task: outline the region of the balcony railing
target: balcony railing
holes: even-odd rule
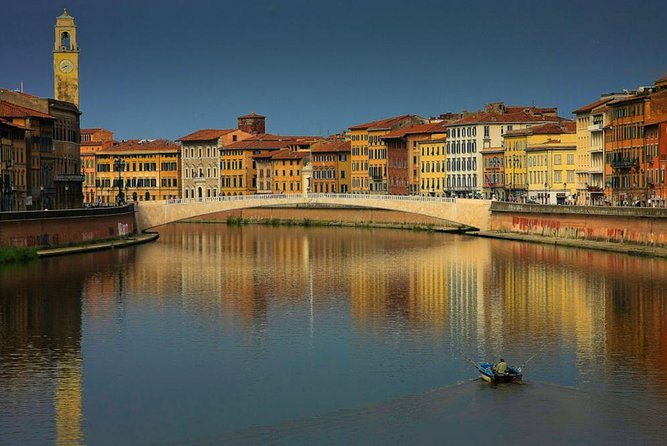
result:
[[[613,169],[629,169],[638,167],[638,158],[623,158],[619,159],[612,160],[610,164]]]

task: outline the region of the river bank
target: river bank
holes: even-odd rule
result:
[[[71,254],[82,253],[110,249],[114,249],[141,244],[150,242],[159,238],[159,234],[154,232],[137,234],[120,239],[114,239],[86,244],[53,248],[39,249],[36,255],[41,258]]]
[[[562,238],[534,235],[527,234],[487,231],[471,232],[469,235],[488,238],[546,244],[579,248],[644,256],[650,256],[667,258],[667,248],[613,242],[609,242]]]

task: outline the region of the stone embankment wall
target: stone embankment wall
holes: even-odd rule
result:
[[[132,205],[120,207],[16,212],[6,212],[0,213],[0,247],[52,247],[79,244],[125,236],[135,232],[134,210]]]
[[[639,245],[667,247],[667,209],[655,208],[615,207],[553,206],[516,204],[499,202],[493,202],[491,208],[490,230],[494,232],[507,233],[515,233],[572,239],[639,244]]]

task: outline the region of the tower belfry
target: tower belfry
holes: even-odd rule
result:
[[[76,28],[74,19],[65,8],[63,14],[57,18],[55,28],[55,43],[53,52],[54,56],[54,99],[72,103],[79,107],[79,48],[77,43]]]

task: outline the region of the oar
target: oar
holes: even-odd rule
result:
[[[467,361],[468,361],[474,365],[477,370],[483,373],[483,371],[479,365],[474,361],[470,359],[467,359]]]

